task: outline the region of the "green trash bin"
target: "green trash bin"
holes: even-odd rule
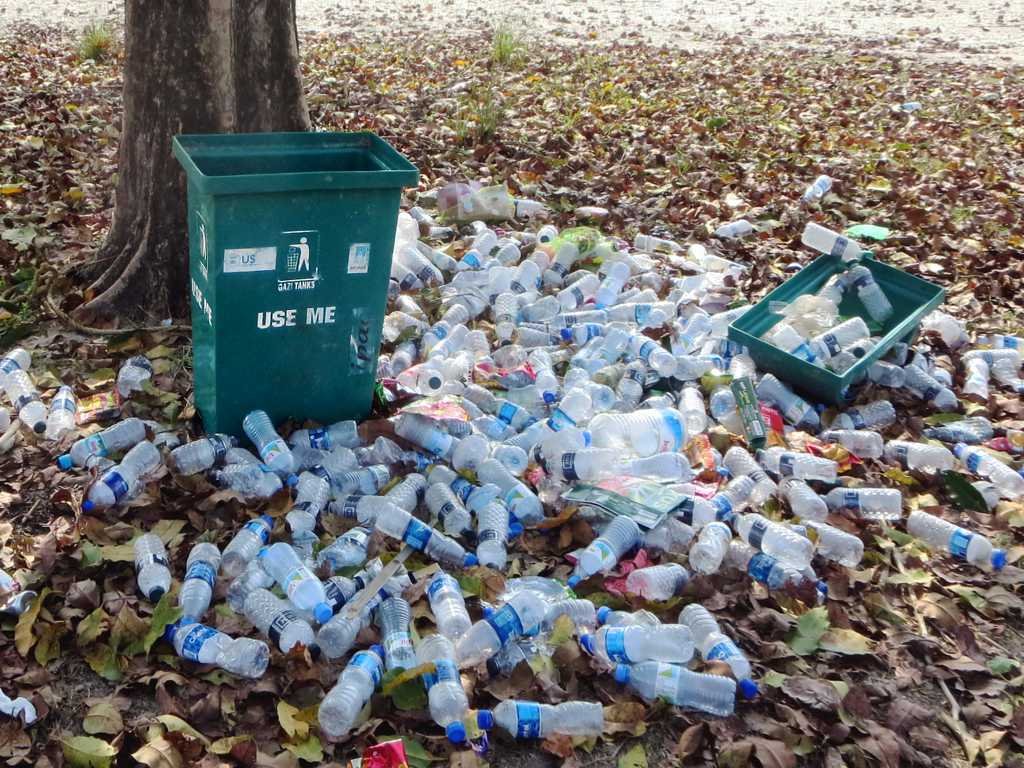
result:
[[[180,135],[174,138],[172,150],[187,174],[195,403],[207,431],[240,435],[243,416],[255,408],[265,409],[276,423],[288,418],[323,422],[365,417],[371,406],[401,190],[418,183],[418,170],[387,143],[371,133],[310,133]]]

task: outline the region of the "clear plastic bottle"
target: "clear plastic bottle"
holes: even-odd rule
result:
[[[872,364],[868,370],[868,376],[870,380],[881,386],[893,388],[902,388],[905,383],[905,374],[904,369],[887,361],[879,360]]]
[[[387,671],[411,669],[417,665],[416,655],[409,630],[411,613],[409,605],[403,598],[395,596],[384,600],[377,609],[377,619],[381,632],[381,643],[385,650],[385,663]]]
[[[644,384],[647,373],[647,367],[644,362],[637,360],[627,365],[615,389],[624,407],[631,410],[636,408],[644,394]]]
[[[558,734],[562,735],[594,737],[602,734],[604,726],[603,708],[599,703],[572,701],[556,705],[544,704],[510,699],[502,701],[486,718],[487,722],[492,721],[516,739],[539,739]]]
[[[222,462],[228,450],[233,447],[237,446],[237,440],[231,436],[219,433],[204,437],[181,446],[173,450],[169,455],[169,464],[181,475],[192,475],[209,469]]]
[[[538,630],[545,618],[548,608],[547,602],[535,592],[525,590],[516,593],[500,608],[489,616],[475,623],[457,642],[456,653],[459,665],[463,668],[476,665],[494,656],[501,647],[520,637],[533,634]]]
[[[312,628],[288,602],[277,597],[266,589],[255,589],[246,596],[244,607],[244,615],[257,629],[268,637],[283,653],[287,653],[295,646],[299,644],[309,647],[315,646],[315,636]]]
[[[809,568],[799,568],[790,563],[782,561],[764,552],[760,552],[745,542],[735,539],[730,542],[725,562],[729,566],[744,571],[756,581],[765,585],[772,590],[782,589],[788,584],[800,584],[809,578]]]
[[[171,582],[171,574],[166,550],[162,541],[158,535],[149,532],[137,538],[133,544],[134,561],[137,578],[137,585],[140,591],[152,603],[157,603],[170,588]]]
[[[253,679],[260,678],[268,666],[270,655],[269,647],[262,641],[249,638],[240,638],[234,639],[214,628],[195,622],[190,622],[183,618],[181,622],[173,625],[173,645],[177,654],[182,658],[200,664],[213,665],[238,676]]]
[[[841,430],[881,430],[895,423],[896,419],[895,407],[887,400],[877,400],[847,410],[839,414],[832,423],[831,428]]]
[[[273,577],[266,573],[258,559],[253,559],[246,565],[244,570],[230,582],[227,593],[227,602],[232,611],[239,613],[243,612],[245,600],[252,591],[259,588],[268,589],[274,585]]]
[[[292,473],[295,468],[294,458],[286,442],[279,436],[266,412],[258,409],[248,414],[243,421],[243,429],[248,437],[257,448],[263,463],[274,471],[284,475]]]
[[[288,543],[279,542],[260,550],[258,556],[262,561],[263,567],[275,580],[287,596],[291,603],[301,610],[312,612],[317,622],[323,624],[332,617],[333,612],[327,602],[323,584],[302,560]]]
[[[819,175],[806,189],[801,198],[804,203],[812,203],[820,200],[832,189],[832,179],[826,175]]]
[[[460,586],[454,578],[442,571],[436,574],[427,588],[427,596],[439,632],[453,642],[457,642],[472,627],[472,622],[466,609],[465,602]]]
[[[694,527],[699,527],[708,522],[715,520],[728,522],[736,514],[749,504],[753,490],[756,486],[755,480],[749,476],[739,476],[730,481],[727,485],[707,502],[701,499],[702,505],[694,505]],[[711,517],[706,517],[709,512]]]
[[[647,701],[664,700],[673,705],[697,710],[724,717],[732,714],[735,708],[736,680],[716,675],[696,673],[678,665],[651,661],[630,665],[620,664],[615,667],[615,681],[626,684]]]
[[[679,594],[689,582],[690,578],[685,568],[675,563],[669,563],[632,570],[626,577],[626,592],[642,597],[647,600],[663,601]]]
[[[614,304],[621,290],[630,276],[630,269],[628,264],[620,261],[613,264],[594,295],[594,304],[596,308],[603,309]]]
[[[819,495],[803,480],[792,478],[786,478],[781,485],[782,492],[789,504],[792,514],[803,520],[814,520],[819,521],[827,518],[829,509],[826,500]]]
[[[500,489],[503,495],[503,499],[509,510],[519,520],[525,524],[532,524],[544,519],[544,509],[542,503],[535,493],[531,490],[521,481],[509,472],[507,468],[495,459],[488,459],[480,464],[478,471],[478,478],[482,483],[495,485]]]
[[[859,264],[850,269],[848,273],[849,287],[856,291],[859,299],[870,316],[875,322],[884,323],[893,315],[893,306],[875,279],[871,271],[865,265]]]
[[[47,410],[39,398],[39,394],[28,373],[19,367],[9,366],[11,370],[4,375],[4,387],[14,410],[18,415],[19,420],[37,434],[43,434],[46,429]]]
[[[366,562],[368,545],[371,531],[361,526],[357,526],[348,530],[329,545],[320,550],[317,555],[317,562],[319,566],[327,565],[332,571],[337,571],[343,568],[361,565]]]
[[[199,620],[209,608],[218,571],[221,563],[221,554],[216,545],[208,542],[202,542],[193,547],[187,560],[186,571],[178,597],[178,604],[182,611],[182,621],[186,623],[188,619]]]
[[[750,495],[751,504],[760,504],[777,493],[778,486],[758,464],[754,458],[747,450],[740,446],[733,446],[728,449],[723,458],[724,465],[734,477],[739,476],[749,476],[755,483],[753,490]]]
[[[740,219],[722,225],[717,228],[714,233],[716,237],[723,239],[736,239],[748,236],[754,232],[754,228],[751,222],[745,219]]]
[[[408,512],[414,512],[424,497],[427,484],[424,476],[417,473],[410,473],[405,476],[402,481],[388,490],[384,497],[392,503]]]
[[[478,514],[477,525],[477,540],[476,557],[480,564],[500,571],[504,569],[507,559],[507,545],[509,522],[509,509],[501,499],[495,499]]]
[[[145,485],[145,478],[161,465],[162,459],[159,450],[149,441],[139,443],[126,453],[119,464],[107,470],[93,483],[89,486],[82,508],[84,512],[111,507],[131,499],[138,495]]]
[[[734,676],[739,682],[739,689],[744,698],[750,699],[758,694],[757,684],[752,680],[752,668],[744,653],[728,636],[724,634],[712,614],[698,603],[691,603],[683,608],[678,618],[678,622],[688,627],[693,635],[695,646],[705,661],[722,661],[729,666]]]
[[[445,533],[450,536],[461,536],[466,532],[472,530],[472,519],[469,512],[449,485],[440,482],[436,482],[426,487],[425,500],[427,507],[440,523]]]
[[[751,546],[772,556],[779,560],[792,564],[799,568],[809,565],[813,557],[815,548],[813,542],[783,525],[770,520],[757,513],[752,513],[737,516],[734,520],[734,527],[741,538]]]
[[[639,610],[634,612],[624,611],[614,611],[607,606],[603,606],[597,610],[597,620],[599,625],[616,626],[657,626],[661,623],[657,616],[645,610]]]
[[[597,573],[609,572],[629,550],[636,546],[642,537],[639,527],[633,519],[627,517],[619,516],[612,519],[599,536],[580,552],[573,575],[568,580],[569,587],[573,587],[581,581]]]
[[[985,536],[973,533],[952,523],[919,510],[914,510],[907,519],[907,532],[925,542],[929,547],[946,551],[958,559],[963,560],[983,569],[1001,570],[1006,565],[1006,553],[1000,549],[995,549]]]
[[[28,371],[31,364],[31,356],[28,351],[20,347],[16,347],[0,357],[0,391],[6,392],[8,375],[17,370]]]
[[[261,515],[242,526],[223,551],[221,561],[221,568],[226,578],[236,578],[256,556],[260,549],[267,544],[274,524],[273,518],[267,515]]]
[[[543,629],[549,629],[554,626],[555,621],[561,616],[568,616],[577,629],[593,630],[597,625],[596,607],[589,599],[560,599],[550,605],[543,623]]]
[[[71,387],[64,385],[58,391],[51,401],[50,408],[46,423],[45,437],[50,440],[55,440],[59,438],[65,433],[73,429],[75,425],[75,415],[77,411],[77,402],[74,391]]]
[[[298,430],[292,433],[289,438],[289,443],[293,446],[325,451],[331,451],[340,447],[355,448],[361,444],[361,440],[358,434],[356,421],[340,421],[326,427]]]
[[[1024,495],[1024,478],[1009,467],[977,447],[973,447],[963,443],[957,443],[953,450],[954,455],[960,460],[968,471],[990,481],[997,487],[1004,498],[1015,500]]]
[[[856,512],[860,518],[870,520],[893,521],[901,519],[903,503],[902,494],[898,489],[886,488],[834,488],[826,494],[826,501],[831,509],[847,508]]]
[[[475,555],[467,554],[459,543],[423,523],[404,510],[392,505],[386,505],[377,514],[374,523],[375,529],[388,536],[396,539],[440,562],[462,567],[468,567],[477,563]]]
[[[821,424],[817,413],[814,408],[796,394],[771,373],[764,375],[756,388],[758,398],[765,400],[778,407],[784,417],[795,426],[809,428],[816,431]]]
[[[689,628],[681,624],[660,624],[652,627],[638,626],[624,626],[620,627],[602,626],[595,635],[584,635],[580,641],[586,652],[596,656],[610,666],[615,663],[629,664],[650,661],[685,664],[692,658],[694,651],[693,637]]]
[[[904,388],[923,400],[930,403],[940,411],[949,412],[957,410],[959,406],[958,398],[950,389],[939,382],[931,375],[916,365],[906,365],[904,369],[905,379]]]
[[[860,563],[864,552],[863,542],[856,536],[823,522],[806,520],[800,525],[790,526],[803,536],[808,528],[812,529],[816,534],[816,552],[822,557],[849,568],[856,568]]]
[[[881,458],[883,454],[883,439],[879,433],[869,430],[831,429],[820,432],[819,438],[828,442],[837,442],[852,453],[861,458],[870,458],[874,459]]]
[[[257,464],[230,464],[219,470],[213,470],[210,474],[211,481],[219,487],[232,490],[247,498],[268,498],[281,489],[283,485],[280,477],[264,464]]]
[[[821,365],[814,351],[810,346],[808,340],[788,323],[780,321],[765,337],[770,343],[786,352],[807,362]]]
[[[128,398],[133,392],[142,391],[144,383],[150,380],[153,374],[153,368],[151,362],[144,356],[139,355],[132,357],[125,361],[118,373],[116,383],[116,389],[121,398]]]
[[[950,443],[978,444],[992,439],[994,435],[994,430],[990,421],[983,417],[971,417],[924,429],[924,436]]]
[[[953,454],[945,447],[928,444],[897,440],[892,440],[885,445],[884,454],[888,461],[897,463],[904,468],[933,472],[953,469],[955,462]]]
[[[694,569],[703,574],[711,574],[718,571],[728,550],[729,543],[733,537],[732,530],[724,523],[716,521],[707,524],[699,532],[697,541],[691,548],[688,555],[690,564]]]
[[[295,502],[285,517],[293,536],[312,533],[316,526],[320,513],[327,505],[331,490],[330,475],[322,466],[315,466],[309,471],[301,473],[297,478]]]
[[[790,451],[778,446],[769,448],[758,451],[757,460],[767,470],[780,477],[793,477],[806,480],[818,480],[828,483],[837,483],[837,463],[831,460],[806,453]]]
[[[4,714],[13,719],[19,724],[30,725],[36,722],[38,718],[38,714],[32,702],[25,698],[20,696],[12,699],[0,690],[0,713]]]
[[[833,327],[813,338],[810,343],[811,348],[822,361],[827,361],[833,356],[839,354],[842,349],[856,342],[870,337],[870,332],[864,320],[859,317],[853,317]]]
[[[21,584],[0,567],[0,595],[4,595],[0,600],[0,614],[19,616],[26,611],[37,596],[35,591],[23,589]]]
[[[588,428],[592,435],[595,447],[604,448],[626,448],[643,457],[658,453],[681,451],[687,440],[685,420],[677,409],[645,409],[625,414],[599,414],[592,419]]]
[[[342,672],[336,685],[329,691],[320,704],[318,712],[318,720],[321,731],[330,739],[340,739],[349,733],[355,725],[360,713],[373,694],[383,675],[383,663],[384,649],[378,644],[367,650],[357,652]]]
[[[835,256],[844,262],[850,262],[859,260],[864,250],[860,244],[824,227],[813,222],[807,222],[801,240],[803,244],[822,253]]]
[[[601,283],[597,275],[590,273],[559,291],[556,295],[562,310],[570,311],[582,306],[590,299],[594,297]]]
[[[430,663],[434,664],[434,671],[423,676],[428,698],[428,707],[431,717],[437,725],[445,729],[447,736],[452,743],[457,744],[466,741],[466,731],[462,721],[469,708],[468,698],[462,685],[460,672],[455,662],[455,649],[450,640],[441,634],[435,634],[424,638],[416,647],[416,659],[419,665]]]

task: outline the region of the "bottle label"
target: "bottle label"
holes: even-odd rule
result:
[[[17,361],[10,357],[5,357],[0,360],[0,375],[6,375],[16,370],[21,370],[21,368]]]
[[[128,494],[129,488],[127,483],[118,471],[112,469],[103,475],[101,479],[102,483],[108,487],[114,496],[115,503],[119,501]]]
[[[455,504],[450,501],[446,501],[440,508],[437,513],[438,518],[443,524],[449,515],[456,510]]]
[[[908,446],[900,445],[895,448],[894,455],[897,460],[904,468],[908,468]]]
[[[201,624],[195,624],[186,635],[182,643],[181,656],[186,659],[195,662],[199,662],[200,658],[200,654],[203,646],[208,640],[218,635],[219,631],[211,627],[205,626]]]
[[[764,584],[768,583],[771,572],[775,565],[775,559],[765,553],[757,552],[749,561],[747,567],[747,572],[754,580]]]
[[[346,532],[339,540],[356,547],[365,548],[369,539],[369,534],[364,528],[353,528]]]
[[[679,682],[681,675],[681,667],[672,664],[664,663],[659,663],[655,677],[654,696],[655,698],[664,700],[671,704],[675,702],[679,686]]]
[[[829,333],[824,335],[821,340],[826,349],[829,351],[830,355],[835,355],[839,353],[840,349],[840,345],[837,337],[833,334]]]
[[[332,480],[330,473],[321,465],[317,465],[307,470],[313,475],[331,484]]]
[[[709,661],[714,660],[725,660],[742,656],[739,650],[731,640],[726,639],[719,642],[708,650],[705,655],[705,659]]]
[[[651,355],[659,345],[652,340],[642,343],[638,350],[637,355],[643,362],[648,362]]]
[[[501,646],[505,645],[511,638],[523,636],[523,629],[520,618],[512,605],[506,605],[484,620],[491,626],[498,639]]]
[[[568,273],[568,267],[556,260],[557,261],[552,262],[549,268],[552,271],[556,273],[559,277],[564,278]]]
[[[872,276],[869,272],[860,276],[852,282],[852,287],[859,289],[863,288],[875,282]]]
[[[485,529],[485,530],[478,532],[477,541],[477,545],[490,541],[497,541],[501,539],[501,537],[498,530],[493,529]]]
[[[574,285],[569,290],[570,295],[576,299],[577,306],[585,303],[585,295],[579,287]],[[570,326],[575,319],[574,318],[566,317],[566,327]]]
[[[846,413],[850,417],[855,429],[867,429],[867,423],[862,413],[859,409],[852,409]]]
[[[209,443],[214,450],[215,462],[223,461],[224,457],[231,446],[229,441],[218,435],[213,435],[208,438]]]
[[[430,329],[433,336],[440,341],[446,338],[448,334],[448,328],[447,323],[439,322]]]
[[[958,527],[951,536],[949,540],[948,547],[950,552],[954,557],[965,560],[967,559],[967,551],[970,543],[974,535],[966,530]]]
[[[458,477],[450,483],[450,487],[452,490],[462,502],[466,502],[477,487],[464,478]]]
[[[784,413],[786,418],[793,424],[797,424],[801,422],[805,413],[809,410],[809,406],[801,398],[794,398],[787,406]]]
[[[378,657],[374,653],[366,651],[360,651],[354,655],[349,665],[350,667],[357,668],[364,670],[371,678],[375,687],[380,683],[382,675],[381,666]]]
[[[562,476],[568,481],[575,481],[580,479],[575,469],[575,458],[576,454],[573,452],[562,453],[560,461],[560,467]]]
[[[682,447],[683,439],[683,424],[677,415],[669,411],[662,412],[662,423],[664,428],[662,431],[659,452],[672,452],[677,451]]]
[[[290,600],[295,591],[300,588],[303,582],[312,575],[305,565],[300,565],[291,571],[282,579],[281,584]]]
[[[588,549],[597,553],[604,562],[616,562],[618,558],[611,546],[605,539],[599,537],[589,545]]]
[[[461,593],[461,589],[453,577],[447,574],[441,574],[433,579],[427,589],[428,599],[432,601],[437,597],[438,593],[447,588]]]
[[[861,510],[861,503],[860,494],[855,490],[846,490],[843,494],[843,506],[851,509],[857,511]]]
[[[769,479],[766,472],[762,469],[758,467],[749,472],[748,475],[754,482],[759,484],[764,481]]]
[[[605,639],[605,651],[609,660],[620,663],[629,663],[631,660],[628,656],[625,649],[625,634],[627,627],[613,627],[606,632]]]
[[[496,414],[495,414],[498,419],[510,425],[520,408],[512,402],[504,402],[501,406]]]
[[[779,472],[780,476],[785,477],[793,476],[794,472],[794,462],[796,457],[791,454],[784,454],[779,457]]]
[[[716,518],[719,520],[725,520],[731,517],[733,513],[733,505],[729,499],[724,494],[716,494],[710,501],[716,512]],[[690,519],[687,524],[692,524],[692,500],[690,503]]]
[[[335,503],[334,508],[339,515],[346,519],[357,519],[358,515],[357,511],[359,502],[362,497],[358,495],[350,495]]]
[[[938,396],[940,392],[940,388],[936,386],[930,386],[922,391],[922,399],[929,402],[933,400]]]
[[[420,551],[424,550],[433,532],[431,528],[416,518],[411,517],[402,538],[404,542],[413,548]]]
[[[407,291],[414,287],[418,280],[415,274],[411,272],[407,272],[403,277],[399,284],[401,291]],[[469,263],[473,263],[468,258],[464,258],[464,262]],[[472,264],[477,267],[479,264]]]
[[[830,255],[834,257],[842,257],[849,243],[848,239],[842,236],[837,236],[830,251]]]
[[[982,455],[978,452],[971,452],[968,456],[965,462],[965,465],[968,470],[973,473],[977,473],[981,461]]]
[[[816,362],[816,356],[805,341],[792,350],[793,355],[810,362]]]
[[[332,608],[335,612],[347,602],[347,599],[339,584],[332,579],[328,579],[324,584],[324,589],[326,597],[326,601]]]
[[[394,633],[384,639],[384,644],[387,656],[399,658],[403,657],[407,658],[411,655],[415,655],[411,638],[407,632],[400,632]]]
[[[553,430],[557,432],[567,427],[575,426],[576,422],[572,419],[560,408],[556,408],[548,419],[548,425]]]
[[[541,737],[541,711],[539,703],[529,702],[516,702],[517,720],[517,738],[525,738],[535,739]]]
[[[74,413],[76,409],[76,400],[71,396],[61,396],[54,398],[51,402],[51,413],[57,411],[66,411],[70,413]]]
[[[135,566],[137,571],[141,570],[146,566],[152,564],[159,564],[169,569],[169,563],[166,557],[160,554],[149,554],[135,560]]]
[[[100,457],[105,457],[109,453],[101,432],[84,438],[84,443],[89,455]]]
[[[764,536],[768,529],[767,521],[763,520],[756,520],[751,527],[748,533],[748,544],[757,549],[762,549],[762,541]]]
[[[276,439],[267,443],[261,451],[261,457],[264,463],[268,465],[273,464],[278,457],[286,454],[289,450],[282,439]]]
[[[37,393],[27,393],[12,401],[12,404],[15,410],[19,410],[29,404],[40,400],[40,399]]]
[[[452,442],[452,437],[447,433],[437,428],[428,430],[427,434],[422,436],[421,446],[430,453],[437,456],[442,456],[450,449]]]
[[[196,579],[206,582],[212,589],[216,580],[216,570],[210,562],[206,561],[197,561],[188,566],[185,576],[185,580]]]
[[[653,305],[646,303],[635,304],[634,314],[635,322],[641,326],[645,325],[653,310]]]
[[[457,682],[461,687],[461,678],[458,669],[453,661],[449,659],[439,659],[434,661],[435,671],[430,676],[435,683],[440,682]]]
[[[308,436],[310,447],[317,450],[330,450],[330,439],[326,428],[309,429]]]
[[[277,614],[271,622],[267,631],[268,636],[274,644],[279,646],[282,632],[293,623],[302,619],[294,610],[287,609]]]
[[[243,530],[248,530],[257,536],[264,545],[269,541],[270,530],[268,525],[260,517],[247,523],[243,528]]]

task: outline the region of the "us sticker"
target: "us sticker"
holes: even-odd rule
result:
[[[368,272],[368,268],[370,252],[370,243],[355,243],[351,245],[349,252],[347,271],[348,274],[364,274]]]

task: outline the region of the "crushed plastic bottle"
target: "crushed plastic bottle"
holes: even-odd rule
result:
[[[243,429],[248,437],[256,447],[264,464],[276,472],[285,475],[291,474],[295,469],[295,463],[293,455],[286,442],[278,434],[266,412],[261,410],[256,410],[247,415],[243,421]]]
[[[221,561],[221,568],[226,577],[231,578],[238,576],[255,557],[261,548],[267,544],[274,524],[273,518],[268,515],[261,515],[242,526],[223,551]]]
[[[434,616],[438,632],[453,642],[457,642],[473,626],[467,610],[461,588],[455,579],[442,571],[436,574],[427,588],[427,597]]]
[[[931,548],[944,550],[958,559],[965,561],[983,569],[1001,570],[1006,565],[1006,554],[1003,550],[994,548],[991,543],[985,536],[971,532],[952,523],[920,510],[914,510],[907,519],[907,532],[922,540]]]
[[[268,646],[262,641],[249,638],[239,638],[235,639],[216,629],[196,622],[191,622],[184,619],[168,628],[168,634],[177,654],[182,658],[199,664],[212,665],[241,677],[256,679],[263,675],[269,663],[270,653]]]
[[[132,357],[125,361],[118,373],[116,381],[116,390],[122,399],[128,398],[135,392],[142,391],[145,383],[149,381],[153,374],[153,368],[151,362],[143,355]]]
[[[456,649],[457,660],[461,668],[472,666],[485,661],[495,655],[501,647],[518,638],[535,633],[541,625],[547,613],[547,604],[542,597],[531,591],[526,590],[513,594],[506,604],[489,616],[475,623],[457,642]]]
[[[51,401],[50,408],[46,423],[45,437],[49,440],[57,440],[67,432],[73,430],[75,425],[75,415],[77,411],[77,400],[71,387],[64,385],[58,391]]]
[[[626,576],[626,590],[647,600],[658,601],[664,601],[680,593],[689,581],[689,575],[683,567],[675,563],[668,563],[633,570]]]
[[[189,619],[200,620],[209,608],[216,580],[216,576],[221,562],[221,554],[216,545],[208,542],[202,542],[193,547],[187,560],[186,571],[178,597],[178,604],[182,611],[182,621]]]
[[[146,477],[157,469],[163,461],[158,449],[150,442],[144,441],[139,443],[126,453],[119,464],[105,471],[95,482],[90,485],[82,505],[83,511],[89,512],[95,509],[103,509],[123,503],[137,496],[145,485]]]
[[[663,700],[672,705],[696,710],[724,717],[732,714],[735,707],[736,681],[722,676],[692,672],[679,665],[650,661],[630,665],[622,664],[616,665],[614,677],[617,682],[626,684],[647,701]]]
[[[318,623],[323,624],[333,616],[333,612],[328,604],[323,584],[302,560],[291,546],[283,541],[261,549],[258,555],[266,572],[272,576],[293,605],[301,610],[311,612]]]
[[[593,635],[584,635],[580,641],[586,652],[596,656],[610,666],[614,663],[630,664],[647,661],[656,661],[680,664],[686,664],[694,654],[693,637],[689,628],[681,624],[661,624],[649,627],[635,625],[618,627],[604,625]]]
[[[604,728],[603,706],[595,702],[571,701],[556,705],[514,700],[504,700],[496,707],[487,722],[492,721],[513,737],[521,739],[537,739],[557,735],[595,737],[600,735]]]
[[[230,449],[237,446],[237,441],[234,437],[223,434],[213,434],[181,446],[173,450],[169,455],[169,464],[181,475],[192,475],[209,469],[224,461],[225,457]]]
[[[139,591],[151,602],[156,603],[170,589],[171,581],[171,575],[166,549],[160,537],[152,533],[148,533],[137,538],[133,544],[134,561]]]
[[[320,704],[318,711],[318,720],[321,730],[328,738],[339,739],[345,736],[355,725],[361,711],[382,679],[384,649],[376,644],[368,650],[360,651],[355,654],[342,672],[336,685],[329,691]]]
[[[638,544],[641,538],[641,532],[636,522],[630,518],[620,516],[614,518],[606,527],[602,533],[579,554],[574,572],[567,582],[571,588],[581,581],[595,574],[610,571],[627,552]]]
[[[294,647],[300,644],[310,648],[315,645],[315,636],[312,628],[288,602],[277,597],[266,589],[255,589],[246,597],[244,605],[244,615],[256,628],[270,639],[283,653],[287,653]]]

